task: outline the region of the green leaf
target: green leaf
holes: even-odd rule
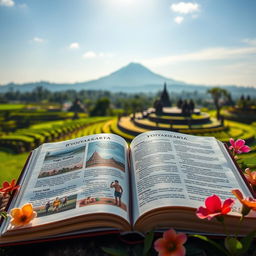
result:
[[[256,230],[255,230],[251,232],[248,235],[242,239],[241,242],[243,246],[242,253],[246,253],[250,247],[251,244],[253,239],[256,235]]]
[[[4,218],[7,218],[7,212],[6,211],[2,211],[1,213],[0,211],[0,216]]]
[[[113,256],[129,256],[127,252],[128,251],[126,251],[123,249],[118,249],[103,247],[100,248],[106,253]]]
[[[226,237],[225,242],[225,246],[228,251],[233,255],[240,255],[242,251],[243,247],[242,243],[236,238],[232,237]]]
[[[224,248],[214,241],[210,239],[205,236],[199,235],[188,235],[191,237],[195,237],[200,239],[211,244],[212,245],[216,248],[223,253],[228,256],[230,255],[228,251]]]
[[[149,231],[151,232],[148,232],[144,240],[144,243],[143,256],[146,256],[150,250],[151,249],[154,236],[154,235],[153,231]]]

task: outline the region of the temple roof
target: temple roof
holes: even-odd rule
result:
[[[166,83],[164,83],[164,88],[162,94],[161,92],[160,100],[164,108],[165,107],[170,107],[171,105],[171,103],[167,89]]]

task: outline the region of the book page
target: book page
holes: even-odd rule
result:
[[[29,166],[28,174],[29,179],[23,184],[18,198],[15,207],[19,207],[26,203],[32,203],[34,209],[37,213],[37,217],[33,220],[32,225],[40,225],[81,215],[93,213],[111,213],[119,216],[129,221],[129,183],[127,157],[128,151],[128,146],[124,139],[114,134],[98,134],[61,142],[43,144],[37,151],[37,156]]]
[[[134,204],[134,223],[143,214],[147,211],[166,206],[184,206],[196,208],[204,204],[205,198],[214,194],[220,196],[223,200],[230,197],[234,197],[231,192],[232,189],[239,188],[246,196],[252,196],[249,190],[244,184],[242,179],[228,155],[223,153],[218,141],[212,137],[203,137],[165,131],[154,131],[144,133],[136,137],[131,144],[133,198]],[[239,203],[234,207],[235,211],[239,210],[240,204]]]

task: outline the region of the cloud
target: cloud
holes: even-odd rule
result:
[[[79,49],[80,47],[79,43],[78,42],[74,42],[70,44],[69,47],[71,49]]]
[[[34,37],[33,40],[33,42],[40,43],[46,42],[45,41],[45,39],[38,37]]]
[[[178,16],[174,18],[174,22],[178,24],[181,24],[183,22],[184,18],[185,17],[179,16]]]
[[[109,58],[113,57],[113,54],[111,53],[107,53],[101,52],[97,53],[93,51],[86,51],[88,52],[84,53],[82,57],[86,59],[101,58]]]
[[[15,2],[12,0],[0,0],[0,5],[4,6],[11,7],[15,5]]]
[[[92,59],[97,57],[97,54],[93,51],[87,51],[87,52],[83,54],[83,58],[88,59]]]
[[[175,63],[182,62],[189,62],[205,61],[220,60],[224,60],[250,58],[254,54],[256,54],[256,47],[236,47],[238,48],[230,47],[220,47],[216,48],[209,48],[189,53],[177,55],[173,55],[162,57],[146,60],[142,61],[144,65],[157,66],[162,66]]]
[[[241,41],[249,45],[256,45],[256,38],[253,38],[249,39],[251,38],[248,38],[244,39]]]
[[[170,7],[172,11],[178,13],[183,14],[187,14],[191,13],[198,12],[200,7],[199,4],[190,2],[178,2],[180,3],[172,4]]]

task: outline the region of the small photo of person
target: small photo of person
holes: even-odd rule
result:
[[[114,188],[115,206],[116,205],[120,207],[121,207],[122,201],[121,203],[122,192],[123,194],[123,189],[121,185],[120,185],[118,180],[113,181],[110,185],[110,188]]]

